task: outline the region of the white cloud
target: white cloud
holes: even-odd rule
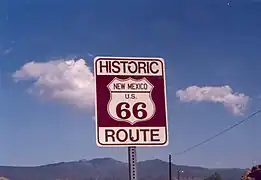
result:
[[[30,62],[25,64],[17,71],[13,75],[14,81],[19,81],[32,80],[33,84],[29,87],[28,92],[42,96],[49,99],[56,100],[66,103],[75,105],[81,108],[92,108],[94,104],[94,79],[93,74],[83,58],[78,60],[66,60],[68,61],[60,60],[53,60],[46,62]]]
[[[93,57],[94,57],[94,55],[90,53],[88,53],[88,56]]]
[[[243,114],[246,109],[247,104],[249,100],[249,97],[242,93],[233,93],[233,91],[228,85],[226,86],[204,86],[206,87],[191,86],[189,87],[184,90],[179,90],[176,92],[176,96],[180,98],[180,100],[186,102],[195,101],[200,102],[205,101],[209,102],[220,103],[222,104],[235,115],[243,115]]]
[[[4,50],[3,54],[6,55],[12,52],[13,50],[13,48],[9,48],[5,50]]]

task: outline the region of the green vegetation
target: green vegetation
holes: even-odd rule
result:
[[[222,180],[221,176],[217,173],[215,171],[215,173],[208,177],[203,180]]]

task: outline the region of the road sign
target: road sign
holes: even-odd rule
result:
[[[166,93],[165,70],[164,60],[160,58],[119,57],[96,57],[94,61],[94,70],[96,85],[96,105],[95,109],[96,113],[96,141],[98,146],[154,146],[166,146],[168,143],[167,110]]]

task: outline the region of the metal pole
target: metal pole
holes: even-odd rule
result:
[[[169,180],[172,180],[172,175],[171,171],[172,171],[171,167],[172,163],[171,154],[169,154]]]
[[[137,163],[136,152],[136,148],[135,146],[133,147],[128,147],[128,157],[129,173],[129,180],[137,180]]]
[[[178,170],[177,173],[177,179],[180,180],[180,170]]]

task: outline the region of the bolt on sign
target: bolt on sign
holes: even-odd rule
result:
[[[167,111],[166,93],[165,70],[164,60],[160,58],[119,57],[96,57],[94,60],[94,70],[96,85],[96,141],[98,146],[154,146],[166,146],[168,142]]]

